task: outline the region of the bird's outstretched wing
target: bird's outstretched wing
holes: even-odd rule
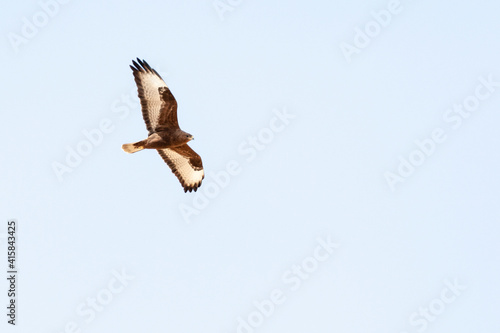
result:
[[[185,192],[197,191],[198,187],[200,187],[204,176],[204,172],[201,157],[186,144],[178,147],[163,149],[158,149],[159,154],[168,165],[179,180],[184,189]]]
[[[137,58],[137,62],[133,60],[133,65],[130,66],[133,72],[134,78],[138,88],[138,95],[140,99],[143,116],[150,136],[156,129],[159,125],[164,125],[168,127],[179,128],[177,117],[177,103],[169,88],[158,73],[145,61]]]

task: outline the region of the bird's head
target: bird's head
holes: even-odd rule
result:
[[[188,142],[195,139],[194,138],[191,134],[190,134],[186,133],[186,138]]]

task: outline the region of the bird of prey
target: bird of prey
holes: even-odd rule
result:
[[[177,177],[186,192],[197,191],[204,177],[204,172],[201,157],[186,144],[194,139],[192,135],[181,130],[178,123],[177,114],[177,102],[169,89],[159,74],[145,61],[137,58],[137,62],[133,60],[131,67],[138,90],[138,95],[140,99],[143,117],[148,131],[148,138],[139,142],[122,145],[122,149],[129,154],[145,149],[156,149],[160,155]]]

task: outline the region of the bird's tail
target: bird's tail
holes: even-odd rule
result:
[[[136,152],[144,149],[144,141],[138,141],[140,142],[125,144],[123,144],[122,147],[123,150],[128,153],[134,153]]]

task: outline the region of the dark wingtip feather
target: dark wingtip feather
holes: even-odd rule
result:
[[[198,183],[192,186],[187,185],[183,185],[184,189],[184,191],[185,193],[190,192],[197,192],[198,188],[201,186],[201,182],[199,183]]]
[[[142,60],[138,58],[136,58],[137,62],[134,60],[132,60],[133,65],[134,63],[135,68],[132,69],[135,71],[146,72],[154,74],[161,78],[161,77],[156,70],[155,70],[144,60]]]
[[[148,71],[147,66],[145,66],[145,62],[138,58],[136,58],[137,62],[134,60],[132,60],[132,62],[135,67],[134,69],[137,71]]]
[[[144,67],[148,69],[150,69],[151,68],[148,63],[144,60],[142,60],[142,63],[143,67]]]
[[[157,75],[157,76],[163,80],[162,78],[156,70],[152,69],[152,72]]]
[[[141,67],[141,66],[138,65],[137,62],[136,63],[133,59],[132,62],[134,66],[135,67],[131,66],[129,67],[131,67],[133,71],[140,71]]]

